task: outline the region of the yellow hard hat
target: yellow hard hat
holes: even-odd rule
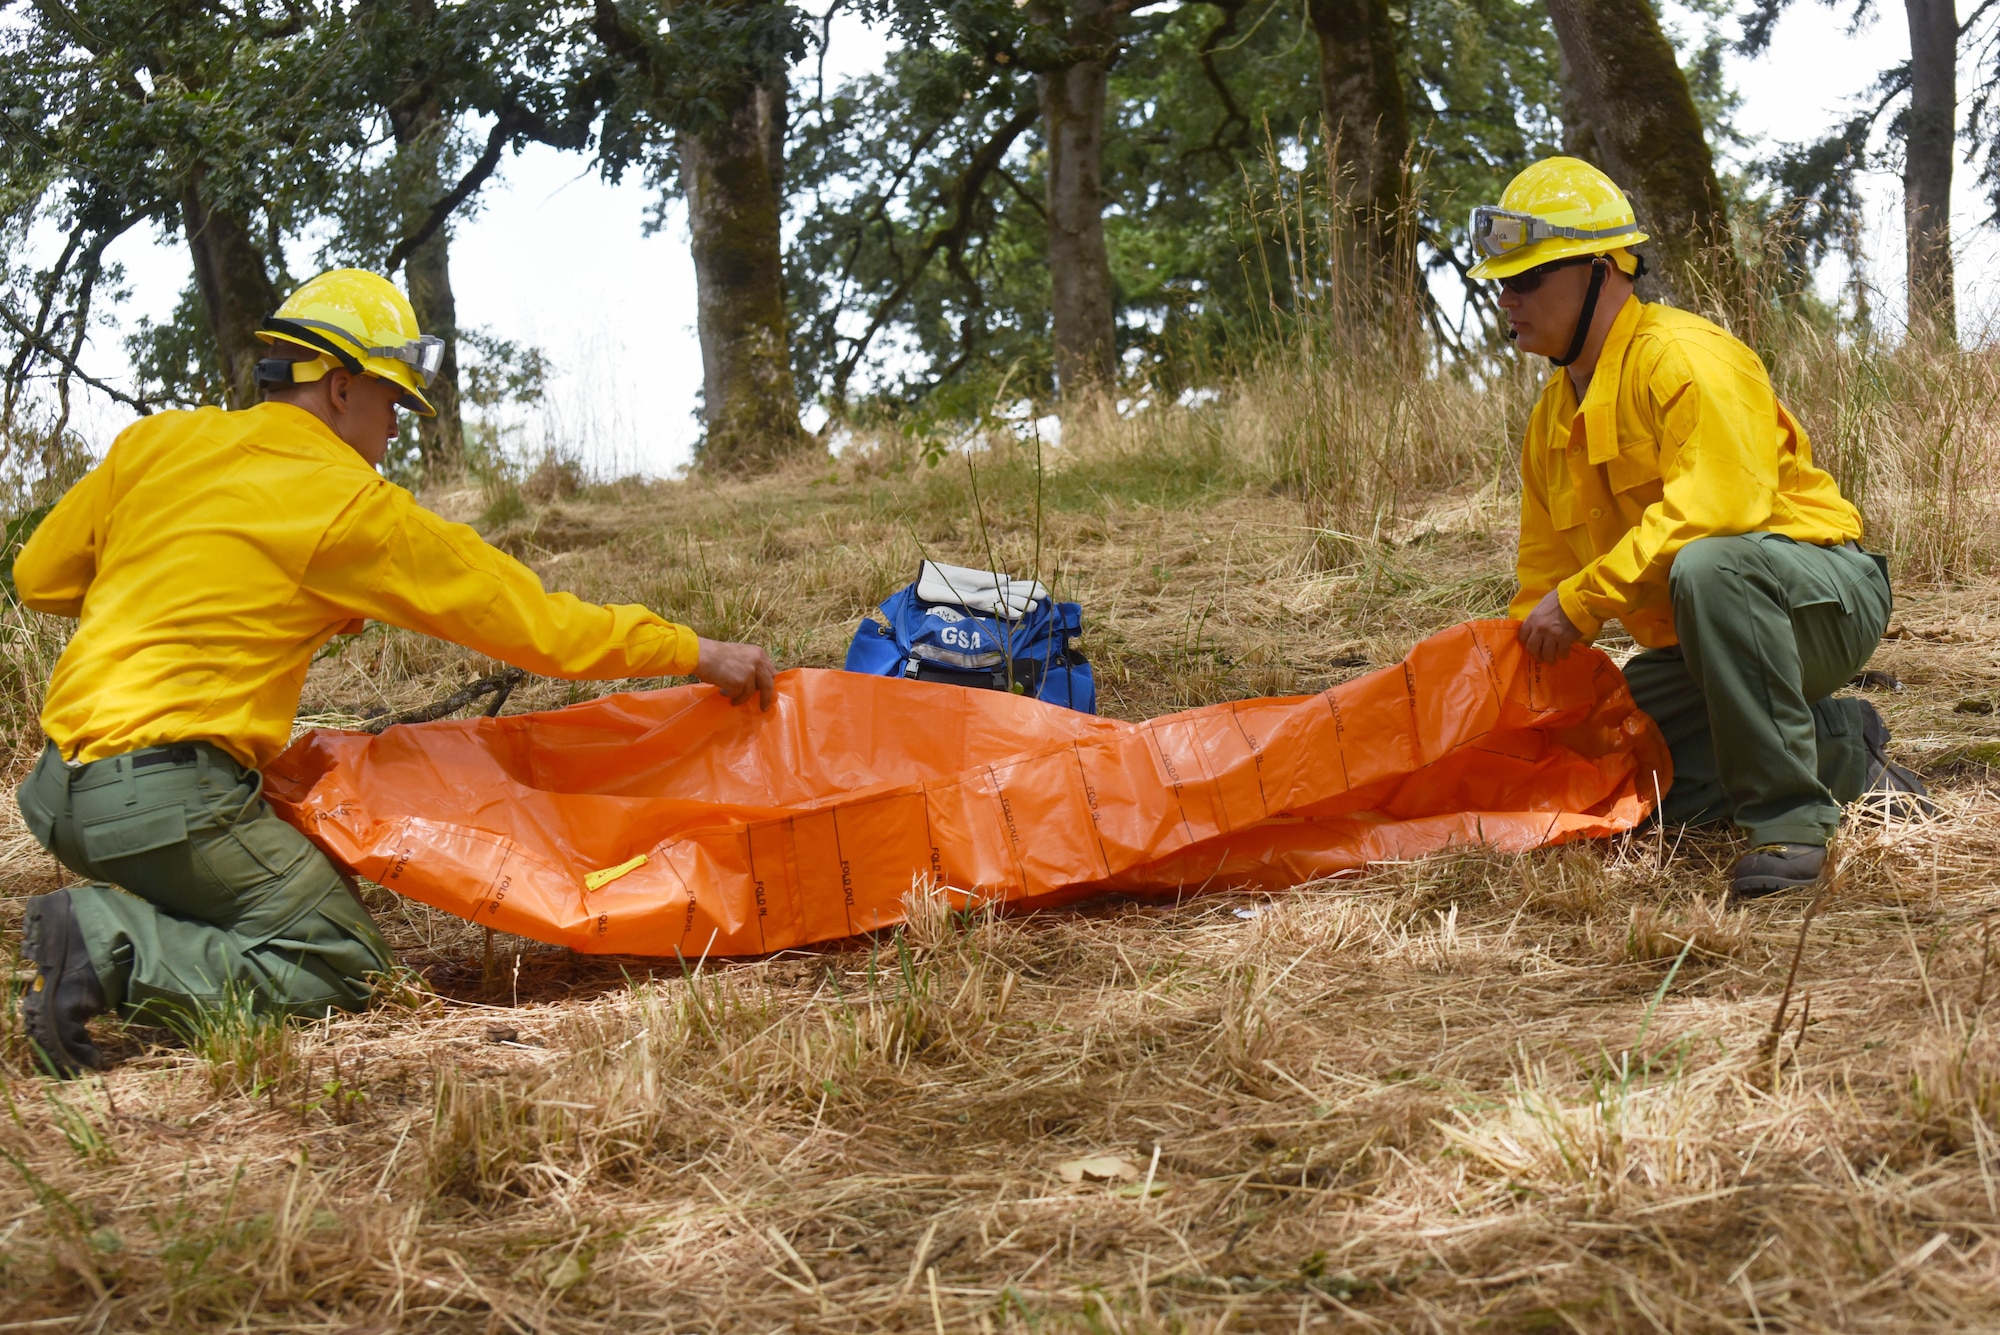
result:
[[[373,376],[401,386],[400,407],[427,418],[436,414],[424,393],[442,364],[444,340],[420,333],[414,310],[401,291],[381,275],[357,269],[337,269],[320,274],[296,290],[255,332],[265,343],[286,342],[320,355],[300,362],[271,358],[257,363],[259,382],[285,384],[308,383],[318,380],[337,365],[353,373]]]
[[[1472,244],[1480,258],[1469,274],[1474,279],[1501,279],[1558,259],[1611,253],[1624,269],[1629,256],[1616,254],[1649,239],[1639,228],[1633,208],[1622,190],[1604,173],[1581,159],[1558,156],[1540,160],[1519,173],[1506,187],[1499,205],[1474,208],[1471,222]]]

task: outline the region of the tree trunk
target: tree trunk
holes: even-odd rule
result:
[[[1905,0],[1911,45],[1911,100],[1906,122],[1905,208],[1907,233],[1908,324],[1911,335],[1956,341],[1954,262],[1951,251],[1950,207],[1956,106],[1955,71],[1958,25],[1953,0]]]
[[[1566,128],[1566,142],[1587,144],[1594,150],[1590,159],[1627,190],[1659,259],[1663,286],[1678,303],[1732,317],[1743,314],[1744,287],[1709,146],[1685,77],[1649,0],[1546,0],[1564,62],[1566,119],[1574,107],[1588,125]]]
[[[788,83],[781,74],[766,84],[742,89],[725,125],[703,134],[681,134],[678,145],[697,280],[697,320],[703,358],[706,438],[699,454],[703,467],[714,470],[757,471],[811,449],[815,442],[800,426],[798,401],[789,355],[789,332],[784,293],[781,225],[783,149]]]
[[[1564,154],[1595,164],[1604,160],[1597,143],[1594,127],[1589,112],[1590,102],[1567,55],[1558,44],[1558,73],[1561,90],[1562,144]],[[1635,290],[1640,299],[1649,302],[1672,298],[1672,288],[1665,280],[1656,265],[1635,280]]]
[[[183,183],[181,206],[185,234],[189,244],[197,287],[209,319],[225,390],[226,407],[242,409],[258,401],[254,364],[264,356],[264,344],[254,336],[258,324],[275,309],[279,300],[266,270],[264,255],[253,241],[247,219],[225,206],[214,206],[205,195],[206,170],[197,164]]]
[[[1559,42],[1557,53],[1561,100],[1562,136],[1563,153],[1596,164],[1601,158],[1589,112],[1589,99],[1579,82],[1568,55]]]
[[[404,264],[405,286],[421,332],[444,339],[444,351],[439,370],[426,392],[437,416],[418,420],[419,453],[425,475],[439,477],[462,473],[465,462],[458,373],[455,299],[450,280],[448,228],[440,227],[428,240],[410,252]],[[443,189],[438,168],[446,128],[438,101],[433,97],[390,109],[390,118],[405,171],[403,217],[406,236],[421,230]]]
[[[1071,62],[1036,75],[1047,150],[1046,199],[1054,357],[1058,388],[1063,398],[1070,399],[1113,384],[1117,362],[1113,287],[1103,228],[1104,191],[1102,181],[1105,112],[1109,70],[1116,53],[1117,13],[1108,0],[1073,0],[1064,35],[1075,57]],[[1030,10],[1036,21],[1057,29],[1065,26],[1060,8],[1053,4],[1038,4]]]
[[[1398,69],[1395,30],[1384,0],[1310,0],[1310,17],[1319,39],[1322,108],[1339,187],[1349,199],[1357,252],[1372,259],[1374,272],[1364,276],[1369,287],[1385,279],[1393,290],[1414,276],[1413,253],[1407,238],[1404,181],[1409,138],[1406,100]]]

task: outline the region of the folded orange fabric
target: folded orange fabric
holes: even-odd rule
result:
[[[1608,657],[1586,648],[1549,667],[1522,652],[1512,622],[1482,620],[1421,642],[1402,663],[1311,696],[1244,700],[1126,724],[1005,694],[833,671],[795,670],[779,675],[776,707],[731,706],[707,685],[616,695],[546,713],[392,727],[379,736],[323,729],[304,736],[268,769],[266,791],[278,811],[346,867],[400,893],[502,931],[583,951],[643,955],[747,955],[847,937],[901,922],[912,885],[930,882],[975,900],[1046,906],[1103,892],[1176,893],[1244,886],[1280,887],[1372,863],[1476,844],[1514,851],[1633,829],[1672,782],[1666,745]]]

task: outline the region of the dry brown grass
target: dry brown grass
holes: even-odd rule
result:
[[[1992,583],[1902,592],[1900,634],[1877,656],[1909,689],[1877,695],[1910,760],[1933,763],[1946,813],[1928,826],[1847,835],[1835,890],[1809,928],[1783,1026],[1772,1035],[1806,905],[1724,908],[1727,840],[1661,833],[1517,858],[1458,854],[1260,898],[1222,897],[1009,919],[956,916],[920,893],[900,935],[753,962],[589,961],[506,939],[486,972],[476,929],[403,901],[374,901],[414,980],[372,1013],[287,1029],[238,1020],[186,1044],[149,1031],[106,1032],[120,1065],[106,1077],[61,1086],[30,1077],[7,1011],[0,1164],[0,1330],[1181,1330],[1341,1328],[1555,1330],[1971,1329],[2000,1327],[2000,1047],[1984,1022],[1996,998],[1990,881],[2000,817],[1985,756],[1993,719],[1954,708],[2000,689]],[[1505,604],[1512,506],[1483,473],[1396,520],[1332,570],[1274,456],[1229,437],[1245,419],[1190,414],[1164,436],[1111,430],[1040,480],[1020,457],[986,456],[977,474],[992,551],[1083,599],[1108,711],[1130,717],[1231,696],[1317,688],[1393,658],[1429,631]],[[983,557],[963,463],[928,470],[888,450],[770,481],[546,488],[496,534],[564,588],[678,610],[706,632],[762,638],[790,663],[836,664],[856,619],[912,573],[919,553]],[[336,720],[430,699],[489,665],[464,651],[375,630],[315,667],[305,709]],[[58,877],[0,802],[0,907],[9,949],[23,897]],[[553,706],[599,687],[534,682],[509,709]],[[1063,1167],[1091,1157],[1120,1161],[1070,1182]],[[436,502],[467,515],[490,503],[471,492]]]
[[[1932,583],[1962,579],[1993,568],[2000,555],[2000,505],[1996,505],[1994,461],[2000,457],[2000,359],[1993,348],[1906,351],[1896,356],[1786,320],[1770,326],[1769,337],[1780,349],[1773,359],[1779,391],[1811,431],[1817,457],[1841,479],[1844,491],[1869,515],[1871,540],[1898,555],[1904,576]]]

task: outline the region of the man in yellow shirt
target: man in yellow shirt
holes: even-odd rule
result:
[[[1647,239],[1619,187],[1586,162],[1558,156],[1533,165],[1511,181],[1499,206],[1474,210],[1475,277],[1495,279],[1518,346],[1559,367],[1537,402],[1523,443],[1519,591],[1511,606],[1524,646],[1544,661],[1557,661],[1615,617],[1644,649],[1624,669],[1636,702],[1662,727],[1675,770],[1659,816],[1673,824],[1734,820],[1751,842],[1732,872],[1732,894],[1745,899],[1815,883],[1843,806],[1869,794],[1878,810],[1901,813],[1931,809],[1920,779],[1886,757],[1887,730],[1871,703],[1832,695],[1867,662],[1887,625],[1892,601],[1885,560],[1861,548],[1862,519],[1828,474],[1814,465],[1807,435],[1778,399],[1758,355],[1719,327],[1687,312],[1638,301],[1632,290],[1641,262],[1631,248]]]
[[[238,999],[265,1011],[313,1014],[363,1007],[392,954],[340,871],[263,802],[261,769],[287,745],[307,669],[320,645],[370,618],[454,641],[537,673],[579,679],[696,675],[736,701],[773,699],[773,664],[761,648],[706,640],[640,606],[599,606],[544,589],[534,572],[483,542],[471,528],[442,521],[377,473],[401,408],[424,415],[440,344],[419,334],[409,302],[379,275],[339,269],[308,282],[259,330],[271,353],[257,368],[268,401],[245,411],[160,412],[123,431],[102,462],[61,499],[17,557],[14,580],[26,606],[80,622],[50,679],[41,718],[49,745],[18,797],[30,831],[68,867],[94,882],[34,898],[28,907],[22,950],[37,972],[22,1005],[28,1034],[49,1067],[62,1075],[102,1064],[85,1022],[105,1010],[169,1020]]]

